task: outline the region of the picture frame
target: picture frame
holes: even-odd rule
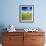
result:
[[[19,21],[23,23],[35,22],[34,21],[34,5],[20,5],[19,8]]]

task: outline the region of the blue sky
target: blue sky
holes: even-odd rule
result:
[[[31,11],[32,9],[32,7],[22,7],[22,10],[27,11]]]

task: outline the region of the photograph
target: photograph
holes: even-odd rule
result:
[[[34,5],[20,5],[19,16],[20,23],[21,22],[33,22],[34,20]]]

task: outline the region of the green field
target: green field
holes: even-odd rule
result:
[[[28,12],[22,12],[22,20],[32,20],[32,13]]]

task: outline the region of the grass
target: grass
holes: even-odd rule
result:
[[[22,12],[22,20],[32,20],[32,13],[28,12]]]

